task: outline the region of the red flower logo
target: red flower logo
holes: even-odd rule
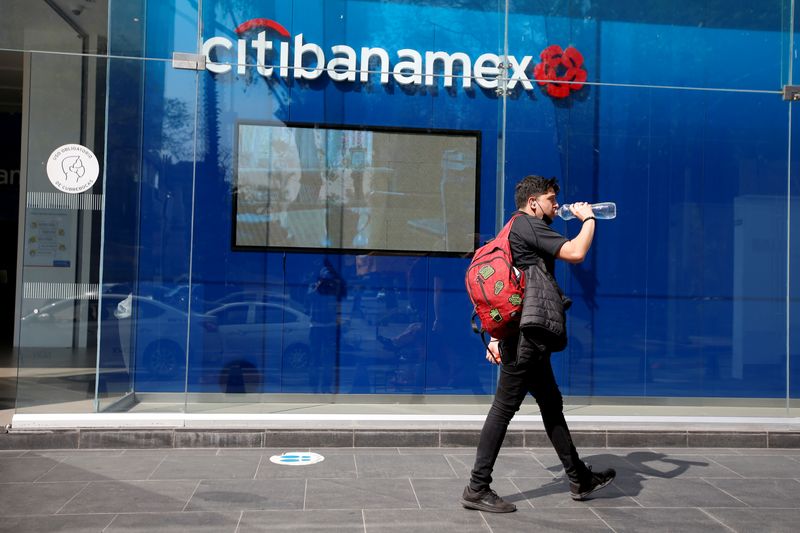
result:
[[[544,49],[540,55],[542,62],[536,65],[534,69],[534,77],[540,85],[545,86],[548,94],[554,98],[565,98],[573,91],[580,90],[587,78],[587,71],[582,68],[584,60],[580,52],[575,48],[570,46],[564,51],[559,45],[551,45]]]

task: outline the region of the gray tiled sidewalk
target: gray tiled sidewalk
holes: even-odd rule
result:
[[[571,501],[555,453],[549,448],[504,448],[497,464],[494,487],[500,495],[516,503],[519,511],[504,516],[465,510],[457,503],[473,461],[474,448],[314,448],[326,458],[322,463],[303,467],[277,466],[268,457],[288,450],[231,448],[0,451],[0,530],[18,533],[53,531],[86,532],[244,532],[267,531],[406,532],[635,531],[796,531],[800,518],[800,449],[688,448],[583,448],[582,457],[598,468],[613,466],[618,472],[617,480],[586,503]]]

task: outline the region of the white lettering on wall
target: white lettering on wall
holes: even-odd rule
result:
[[[13,185],[18,184],[20,175],[20,170],[12,170],[0,169],[0,185]]]
[[[444,87],[453,87],[455,78],[461,78],[461,87],[468,89],[472,87],[473,75],[478,86],[484,89],[496,89],[505,71],[509,74],[507,89],[513,89],[519,84],[526,90],[532,90],[534,86],[528,75],[534,56],[525,56],[520,60],[512,55],[505,57],[492,53],[483,53],[473,62],[470,56],[463,52],[427,51],[423,53],[407,48],[396,51],[394,61],[387,50],[377,47],[362,47],[359,52],[347,45],[339,44],[331,46],[328,59],[322,47],[312,42],[305,42],[303,33],[295,36],[292,44],[294,51],[290,61],[290,42],[284,39],[277,43],[267,39],[265,31],[260,31],[248,44],[256,53],[255,68],[262,77],[272,77],[277,63],[280,78],[289,79],[289,69],[293,70],[294,79],[314,80],[324,73],[334,82],[355,82],[368,83],[374,74],[379,74],[380,84],[388,84],[392,78],[399,85],[417,85],[434,86],[436,77],[442,77]],[[244,74],[251,65],[247,60],[248,41],[240,38],[236,44],[236,58],[231,52],[234,48],[234,43],[225,37],[211,37],[203,43],[202,52],[206,59],[206,69],[215,74],[225,74],[231,71],[235,60],[237,74]],[[508,71],[501,67],[503,62],[508,66]]]

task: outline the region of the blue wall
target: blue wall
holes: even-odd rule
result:
[[[470,305],[462,285],[466,258],[273,252],[232,250],[231,238],[235,127],[238,121],[271,121],[481,131],[479,226],[482,241],[495,232],[499,140],[505,144],[503,218],[513,211],[513,184],[529,173],[558,176],[563,200],[616,201],[620,212],[616,221],[601,221],[590,257],[580,266],[559,265],[557,276],[576,303],[570,313],[570,347],[553,359],[564,394],[598,396],[701,396],[778,398],[786,395],[787,158],[789,105],[776,93],[788,77],[788,41],[779,4],[767,9],[760,2],[660,3],[643,13],[621,0],[585,10],[582,2],[547,3],[515,1],[509,12],[508,52],[518,58],[533,54],[529,78],[541,50],[552,44],[579,48],[591,83],[563,100],[552,99],[538,85],[528,92],[519,87],[506,99],[506,130],[502,129],[503,100],[482,88],[415,88],[356,83],[264,81],[251,67],[246,75],[177,71],[163,61],[146,61],[142,71],[141,169],[134,193],[128,185],[108,183],[139,208],[134,217],[107,217],[107,242],[131,243],[136,248],[134,290],[176,308],[171,325],[136,322],[136,390],[183,391],[186,367],[190,392],[282,392],[491,394],[496,373],[482,359],[482,346],[469,327]],[[504,14],[475,2],[428,2],[424,8],[407,2],[300,1],[203,2],[204,39],[220,35],[235,41],[234,27],[254,17],[271,19],[329,51],[331,45],[380,46],[392,53],[399,49],[462,51],[472,56],[502,52]],[[148,3],[145,58],[170,58],[172,51],[194,51],[197,12],[188,1]],[[224,304],[248,301],[255,294],[273,310],[281,310],[284,322],[232,316],[215,315]],[[321,298],[309,289],[317,278],[334,270],[346,282],[346,293]],[[185,359],[154,351],[155,340],[174,339]],[[136,99],[111,91],[109,125],[127,111],[113,102]],[[121,145],[135,142],[132,130],[110,129],[109,162],[114,136]],[[797,331],[797,280],[792,280],[792,329]],[[110,70],[111,85],[124,92],[123,73]],[[578,224],[557,221],[557,229],[574,236]],[[790,247],[793,264],[799,259],[796,230]],[[311,327],[305,333],[290,325],[287,316]],[[189,332],[182,343],[174,331],[181,323]],[[106,264],[121,258],[106,247]],[[793,208],[797,209],[797,177],[793,177]],[[796,397],[798,365],[791,365]],[[790,349],[796,360],[799,344],[794,338]]]

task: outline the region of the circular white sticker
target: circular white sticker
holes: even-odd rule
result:
[[[63,192],[71,194],[78,194],[89,190],[97,180],[99,173],[99,165],[96,157],[90,149],[78,144],[66,144],[53,151],[47,162],[47,175],[53,186]]]
[[[275,464],[293,466],[306,466],[315,464],[324,460],[322,455],[312,452],[286,452],[279,456],[271,456],[270,461]]]

